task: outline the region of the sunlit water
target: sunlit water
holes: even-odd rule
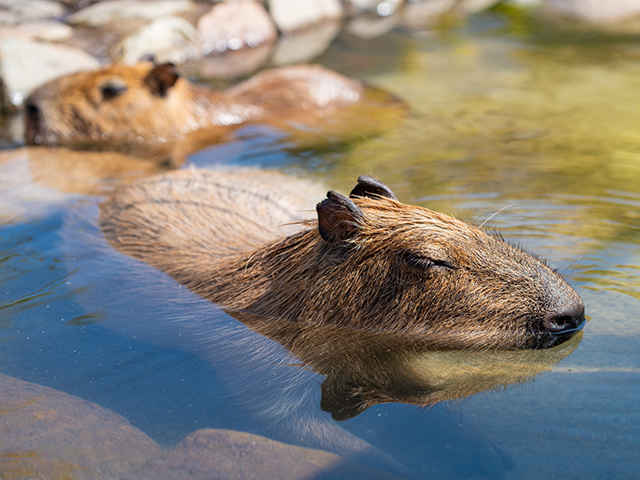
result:
[[[253,362],[234,359],[234,348],[253,349],[261,340],[228,318],[218,321],[219,330],[188,326],[214,315],[213,309],[156,272],[95,243],[96,197],[56,195],[55,203],[8,201],[0,215],[4,225],[0,231],[0,372],[67,392],[114,410],[162,444],[172,445],[194,429],[209,427],[251,431],[295,444],[295,434],[271,419],[303,414],[330,425],[330,435],[343,430],[377,447],[360,460],[385,469],[380,450],[393,459],[396,470],[411,478],[635,478],[640,470],[640,130],[640,42],[633,39],[561,34],[522,21],[489,14],[473,19],[467,27],[439,35],[390,34],[371,41],[340,38],[320,60],[323,64],[392,91],[412,105],[412,116],[397,129],[379,137],[329,151],[291,152],[269,133],[194,154],[191,163],[205,168],[222,162],[282,169],[321,180],[336,190],[349,191],[358,175],[368,173],[385,181],[402,200],[451,213],[501,232],[505,238],[545,257],[575,286],[585,301],[589,322],[569,355],[533,379],[427,408],[399,403],[378,404],[352,419],[337,423],[320,409],[320,376],[268,362],[255,372]],[[152,287],[141,293],[117,277],[122,266],[135,269]],[[228,332],[232,347],[222,347],[210,335]],[[268,359],[279,354],[277,344],[257,346]],[[162,326],[172,322],[176,331]]]

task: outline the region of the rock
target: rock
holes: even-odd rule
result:
[[[137,63],[144,55],[153,55],[158,62],[167,62],[182,63],[188,59],[198,57],[200,53],[200,45],[198,32],[189,22],[182,18],[173,16],[160,18],[143,27],[123,40],[113,49],[112,58],[116,61],[131,64]]]
[[[98,61],[83,51],[69,46],[56,45],[35,41],[24,37],[4,36],[0,38],[0,75],[5,86],[7,98],[13,106],[20,106],[23,100],[32,89],[58,76],[76,71],[93,69],[99,66]]]
[[[236,0],[232,2],[221,3],[215,6],[205,15],[198,20],[198,31],[202,37],[203,54],[219,54],[229,51],[235,51],[244,48],[253,48],[275,42],[277,35],[276,29],[268,14],[262,5],[253,0]]]
[[[135,0],[113,0],[98,3],[82,9],[68,17],[67,21],[72,24],[81,24],[95,27],[122,22],[139,21],[151,21],[160,17],[175,15],[195,10],[197,8],[195,4],[188,0],[157,0],[153,1]]]
[[[360,38],[367,39],[378,37],[388,32],[398,24],[401,17],[399,13],[384,17],[369,15],[359,15],[351,19],[346,26],[345,29],[348,33]]]
[[[20,36],[39,40],[50,41],[59,41],[67,39],[72,36],[72,28],[60,22],[42,20],[44,21],[36,21],[17,25],[5,26],[0,26],[0,37],[5,36]]]
[[[183,480],[187,471],[190,480],[236,479],[241,480],[275,479],[288,480],[314,478],[329,476],[333,478],[365,478],[370,479],[391,478],[391,475],[367,469],[351,463],[345,463],[344,459],[332,453],[289,445],[248,433],[226,430],[202,429],[189,435],[169,453],[155,459],[140,468],[140,472],[129,478]]]
[[[304,29],[320,22],[331,20],[335,21],[341,18],[343,14],[343,9],[339,0],[308,0],[304,1],[296,0],[269,0],[269,6],[270,12],[279,30],[284,33],[292,32],[298,30]]]
[[[544,6],[548,11],[559,14],[577,18],[584,21],[596,23],[607,23],[621,21],[640,14],[640,3],[636,0],[544,0]]]
[[[347,0],[347,10],[350,15],[358,15],[364,13],[373,13],[381,17],[385,17],[395,14],[403,5],[405,0]]]
[[[264,479],[347,478],[390,479],[391,475],[366,468],[329,452],[299,447],[271,440],[257,435],[229,430],[204,429],[193,432],[171,450],[164,449],[122,417],[87,401],[59,391],[0,374],[0,479],[7,479],[142,480],[163,480]]]
[[[56,2],[45,0],[0,0],[0,24],[18,24],[41,19],[59,17],[64,15],[65,11],[64,7]]]
[[[72,478],[77,480],[120,477],[123,473],[137,467],[149,458],[160,454],[162,450],[156,443],[120,416],[82,399],[45,387],[0,374],[0,474],[0,478]]]
[[[231,79],[247,75],[254,72],[267,63],[271,57],[274,50],[274,44],[270,43],[254,48],[244,48],[237,51],[230,51],[221,55],[210,55],[188,62],[181,66],[181,70],[185,72],[188,76],[193,76],[208,79]]]
[[[302,31],[287,34],[280,37],[271,60],[272,65],[283,65],[310,61],[324,52],[339,32],[341,25],[339,21],[327,21]]]

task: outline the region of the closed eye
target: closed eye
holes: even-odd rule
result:
[[[404,252],[402,256],[405,261],[412,267],[421,269],[425,270],[429,269],[433,267],[442,267],[453,270],[457,268],[453,264],[446,260],[432,258],[411,252]]]
[[[118,81],[109,81],[101,86],[100,88],[102,99],[107,101],[112,99],[122,94],[127,90],[127,86],[123,83]]]

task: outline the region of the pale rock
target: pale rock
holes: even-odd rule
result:
[[[340,31],[340,22],[336,21],[330,21],[315,25],[311,28],[281,36],[277,44],[272,58],[271,63],[276,66],[296,63],[307,62],[323,53]]]
[[[20,36],[39,40],[50,41],[59,41],[71,38],[73,30],[68,25],[55,21],[41,20],[43,21],[35,21],[18,25],[0,26],[0,37],[7,36]]]
[[[347,10],[350,15],[358,15],[362,13],[373,13],[381,17],[385,17],[390,16],[397,12],[404,5],[404,0],[347,0]]]
[[[67,18],[67,22],[74,24],[79,24],[97,27],[112,24],[116,24],[122,21],[151,21],[160,17],[169,16],[190,12],[197,8],[193,2],[186,0],[158,0],[154,1],[134,0],[113,0],[98,3],[82,9]]]
[[[181,63],[191,58],[199,57],[200,51],[200,43],[198,33],[191,23],[181,17],[170,16],[159,18],[151,23],[142,27],[137,31],[124,39],[113,49],[112,58],[116,61],[131,64],[137,63],[144,55],[152,55],[158,62],[168,62]]]
[[[48,18],[53,18],[62,16],[65,12],[65,8],[57,2],[45,0],[0,0],[0,24],[18,24],[26,22]]]
[[[304,1],[296,0],[269,0],[269,9],[273,19],[281,32],[286,33],[303,29],[318,23],[329,20],[336,20],[341,18],[343,14],[342,3],[338,0],[308,0]]]
[[[277,37],[276,28],[268,14],[261,4],[253,0],[236,0],[231,2],[226,2],[215,5],[210,11],[198,20],[198,28],[202,41],[203,54],[217,54],[239,50],[243,48],[255,48],[267,44],[273,43]]]
[[[20,106],[30,91],[49,80],[62,75],[82,70],[90,70],[99,67],[99,62],[83,51],[69,46],[57,45],[36,41],[28,38],[16,36],[0,36],[0,74],[6,90],[6,95],[13,106]]]

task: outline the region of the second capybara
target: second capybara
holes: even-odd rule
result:
[[[228,132],[246,124],[263,124],[282,130],[310,135],[315,131],[317,139],[348,138],[378,131],[395,118],[404,114],[406,105],[391,95],[319,66],[305,65],[271,69],[260,73],[248,80],[225,90],[215,90],[194,84],[183,78],[172,63],[156,64],[144,62],[133,66],[116,64],[96,71],[74,73],[57,78],[36,89],[25,101],[25,140],[27,144],[69,146],[74,148],[156,152],[158,146],[182,141],[204,143],[201,137],[194,141],[190,135],[198,131],[207,131],[209,143],[216,143]]]
[[[101,205],[100,222],[107,239],[117,249],[154,266],[259,331],[268,331],[269,323],[282,320],[299,325],[329,325],[370,332],[384,332],[417,338],[436,349],[513,349],[550,347],[571,337],[584,324],[584,306],[578,294],[558,274],[540,260],[477,227],[426,208],[401,203],[387,186],[369,177],[360,177],[349,197],[332,191],[317,205],[315,220],[302,214],[319,187],[281,174],[254,170],[204,171],[192,170],[175,172],[120,188]]]

